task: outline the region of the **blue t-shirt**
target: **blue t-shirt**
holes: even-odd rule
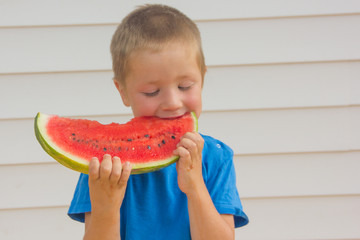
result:
[[[187,196],[178,188],[176,166],[177,165],[174,164],[155,172],[130,176],[125,195],[120,211],[120,231],[122,240],[129,239],[169,239],[178,240],[191,239],[189,218],[187,204]],[[214,204],[217,210],[220,214],[229,214],[234,215],[235,227],[239,227],[248,223],[248,218],[244,212],[242,207],[236,186],[236,180],[235,171],[233,163],[233,151],[226,145],[220,141],[208,136],[202,135],[205,141],[202,153],[202,170],[204,181]],[[84,222],[84,212],[91,212],[91,204],[89,195],[88,180],[88,175],[81,173],[68,213],[71,218],[78,221]]]

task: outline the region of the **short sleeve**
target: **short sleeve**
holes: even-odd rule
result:
[[[76,187],[72,201],[69,208],[68,213],[69,217],[77,221],[84,222],[85,220],[85,212],[90,212],[91,210],[91,205],[89,193],[88,180],[88,176],[87,174],[83,174],[81,173]]]
[[[205,141],[203,152],[203,157],[205,174],[204,179],[213,202],[217,210],[221,214],[230,214],[234,216],[235,227],[240,227],[246,225],[249,221],[247,216],[244,212],[238,192],[236,184],[236,175],[233,160],[233,152],[230,147],[218,140],[205,136],[203,136]]]

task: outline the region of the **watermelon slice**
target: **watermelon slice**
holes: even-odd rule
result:
[[[165,119],[153,117],[136,117],[125,124],[112,123],[105,125],[98,122],[85,119],[74,119],[38,113],[35,119],[35,131],[36,137],[40,144],[47,153],[63,165],[71,169],[88,174],[88,168],[89,162],[92,157],[97,157],[101,162],[104,154],[108,154],[120,157],[122,162],[129,161],[132,165],[132,174],[146,173],[160,169],[174,163],[179,157],[172,154],[181,138],[186,132],[197,131],[197,119],[195,113],[189,113],[177,118]]]

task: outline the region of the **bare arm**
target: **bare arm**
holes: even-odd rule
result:
[[[131,169],[130,163],[122,164],[118,157],[110,158],[112,156],[105,154],[101,165],[96,157],[92,159],[89,166],[89,182],[90,198],[92,206],[92,213],[85,213],[85,231],[84,240],[113,240],[120,239],[120,209],[124,196]]]
[[[215,239],[229,240],[235,238],[234,227],[234,220],[233,215],[220,215],[216,209],[211,199],[205,186],[205,184],[202,190],[199,189],[195,195],[188,195],[188,206],[190,221],[191,235],[193,240],[204,239],[208,240]]]
[[[83,239],[86,240],[95,240],[104,239],[119,240],[120,238],[120,216],[116,214],[103,214],[99,216],[94,214],[94,217],[92,216],[93,214],[89,212],[85,214],[85,234]]]
[[[179,155],[180,158],[177,164],[178,182],[180,189],[187,195],[188,201],[188,207],[190,222],[191,237],[195,240],[203,239],[210,240],[212,239],[233,240],[235,236],[234,229],[234,220],[232,215],[220,215],[214,205],[203,180],[202,173],[202,152],[204,141],[199,133],[187,133],[181,140],[176,151],[174,153]]]

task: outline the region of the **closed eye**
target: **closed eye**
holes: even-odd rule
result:
[[[184,91],[189,90],[191,88],[191,84],[190,86],[178,86],[179,90]]]
[[[156,96],[159,92],[160,90],[159,89],[153,92],[143,92],[144,95],[148,97],[152,97]]]

